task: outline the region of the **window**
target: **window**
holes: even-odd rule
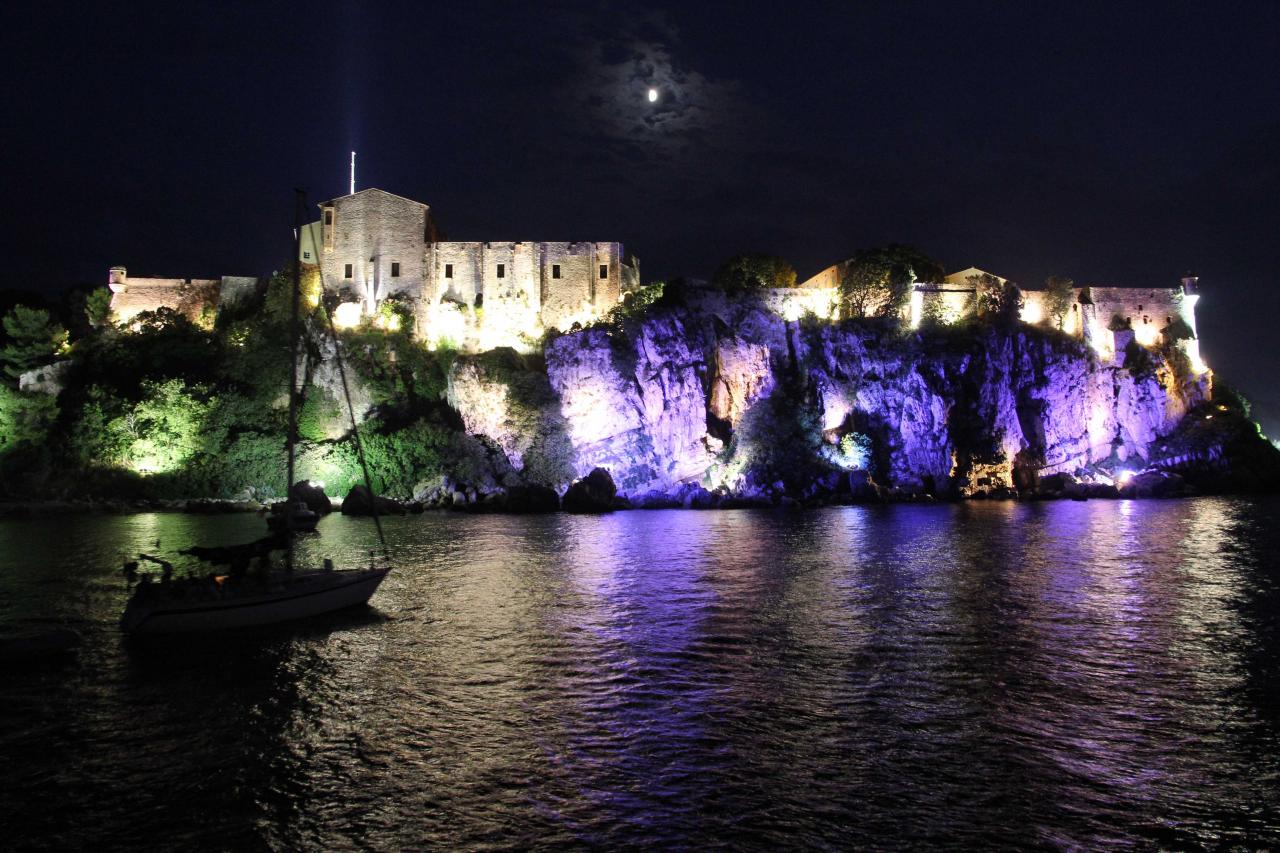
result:
[[[400,276],[400,262],[393,262],[391,266],[391,276],[394,278]]]
[[[599,278],[603,280],[608,278],[608,264],[601,264],[599,267]]]
[[[1140,303],[1137,307],[1137,308],[1140,313],[1143,309],[1143,305],[1141,304]]]
[[[1150,320],[1149,316],[1144,316],[1143,319],[1144,324],[1149,324]]]
[[[352,264],[346,264],[344,270],[344,278],[351,279],[353,274],[353,269]]]
[[[474,303],[474,308],[483,308],[483,293],[479,293],[475,296]]]
[[[505,278],[505,264],[501,263],[496,265],[496,277],[502,279],[500,278]]]
[[[561,266],[558,264],[552,264],[552,279],[561,279]]]
[[[325,226],[332,226],[333,222],[333,212],[332,208],[326,208],[324,211],[324,222]]]
[[[311,255],[312,254],[308,251],[307,251],[303,253],[303,258],[306,259],[310,259]]]
[[[445,266],[444,278],[448,279],[453,279],[453,264],[447,263]]]

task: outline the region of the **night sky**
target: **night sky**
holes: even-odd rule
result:
[[[1280,363],[1280,3],[1184,4],[682,4],[370,4],[322,2],[80,7],[48,3],[8,6],[0,32],[4,126],[3,285],[53,292],[83,281],[105,282],[107,267],[122,263],[135,275],[196,276],[268,273],[288,258],[294,186],[317,201],[346,193],[349,150],[359,151],[358,181],[429,203],[449,240],[620,240],[641,259],[642,277],[707,276],[728,256],[745,250],[775,253],[792,260],[802,279],[859,248],[893,241],[914,244],[954,270],[974,265],[1034,287],[1058,273],[1084,284],[1172,286],[1188,268],[1201,276],[1200,329],[1208,362],[1265,407],[1280,411],[1280,392],[1272,380]]]

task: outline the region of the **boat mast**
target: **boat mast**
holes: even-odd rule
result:
[[[298,356],[300,331],[299,314],[300,292],[300,253],[304,191],[295,188],[295,214],[294,243],[290,306],[290,380],[288,402],[288,423],[286,441],[287,453],[286,500],[286,518],[291,512],[289,501],[295,474],[295,452],[297,421]],[[288,538],[287,565],[291,570],[293,561],[293,538],[291,534]]]

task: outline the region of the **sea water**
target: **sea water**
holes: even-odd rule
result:
[[[0,818],[5,848],[113,849],[685,848],[1166,847],[1280,846],[1280,502],[1207,497],[1201,500],[911,505],[796,511],[636,511],[596,517],[430,514],[383,520],[396,568],[366,608],[284,630],[144,644],[125,643],[115,625],[127,595],[118,568],[125,555],[248,540],[265,532],[258,516],[72,516],[0,521],[0,631],[72,627],[83,637],[77,655],[56,665],[7,667],[0,679]],[[378,540],[371,520],[329,516],[302,548],[305,559],[365,564]]]

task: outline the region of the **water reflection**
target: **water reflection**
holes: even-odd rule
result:
[[[114,571],[118,555],[191,539],[226,543],[256,532],[257,519],[152,515],[0,522],[0,625],[75,624],[88,642],[68,669],[22,673],[0,686],[0,813],[20,815],[16,838],[57,846],[132,846],[163,837],[183,846],[299,848],[441,846],[951,846],[1254,845],[1279,843],[1280,730],[1276,504],[1207,498],[1201,501],[862,507],[816,512],[625,513],[599,518],[430,516],[388,520],[400,567],[379,590],[373,609],[293,630],[137,649],[122,644],[113,626],[125,593]],[[361,561],[377,540],[367,521],[329,517],[305,556]]]

